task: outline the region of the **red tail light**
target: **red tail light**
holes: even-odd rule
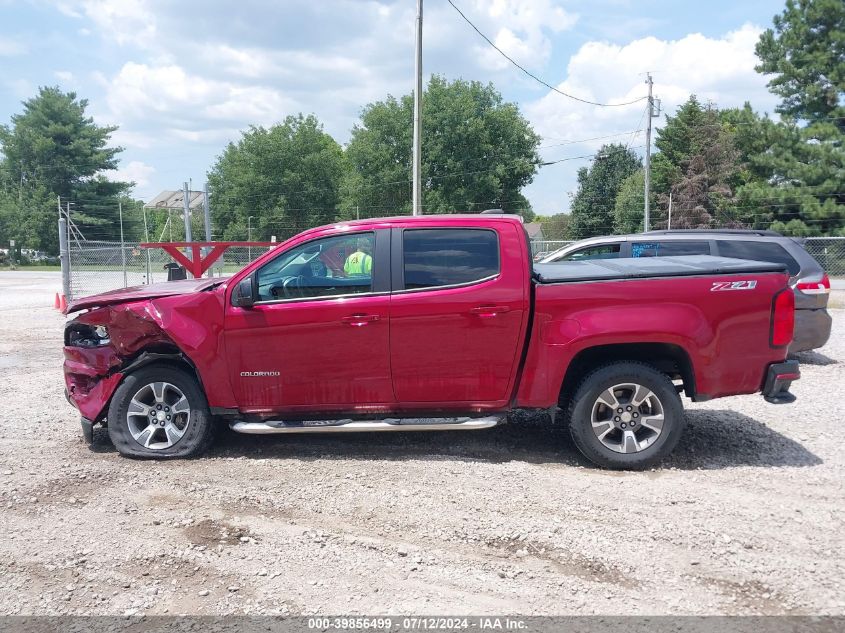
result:
[[[794,313],[795,301],[793,292],[789,287],[778,293],[775,297],[773,302],[770,341],[771,345],[777,347],[788,345],[793,340],[794,322]]]
[[[800,282],[796,284],[796,288],[803,293],[808,295],[823,294],[829,294],[831,287],[829,277],[825,273],[820,281],[804,282]]]

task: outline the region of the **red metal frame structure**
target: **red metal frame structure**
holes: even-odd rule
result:
[[[140,243],[141,248],[161,248],[196,278],[200,278],[223,254],[230,247],[270,247],[278,245],[278,242],[264,242],[233,241],[229,242],[174,242]],[[191,257],[188,257],[178,249],[190,249]],[[210,249],[204,257],[201,249]]]

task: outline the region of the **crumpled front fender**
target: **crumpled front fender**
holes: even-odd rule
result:
[[[145,357],[181,357],[194,367],[211,407],[234,407],[234,399],[222,355],[223,309],[221,292],[207,291],[104,306],[82,314],[67,324],[67,328],[79,323],[92,326],[103,325],[108,329],[109,343],[100,347],[79,347],[66,345],[64,368],[68,397],[86,418],[97,422],[105,415],[107,406],[123,376],[142,364]]]

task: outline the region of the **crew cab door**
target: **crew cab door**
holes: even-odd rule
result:
[[[509,398],[521,352],[527,318],[529,283],[527,246],[524,233],[518,225],[502,223],[499,230],[470,225],[466,228],[394,228],[392,247],[392,282],[390,343],[394,393],[401,407],[420,409],[502,406]]]
[[[389,340],[389,230],[348,232],[309,240],[286,250],[254,272],[258,299],[253,307],[243,308],[230,305],[226,307],[225,342],[230,378],[241,411],[332,411],[390,404],[394,401],[390,373]]]

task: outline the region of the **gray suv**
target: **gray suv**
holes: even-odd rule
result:
[[[540,261],[544,263],[597,259],[708,254],[750,260],[782,263],[789,269],[790,284],[795,292],[796,311],[794,339],[789,349],[791,353],[820,348],[828,341],[831,329],[831,318],[826,309],[830,290],[830,281],[822,268],[796,239],[785,237],[775,231],[755,230],[663,230],[629,235],[596,237],[575,242],[546,255]]]

